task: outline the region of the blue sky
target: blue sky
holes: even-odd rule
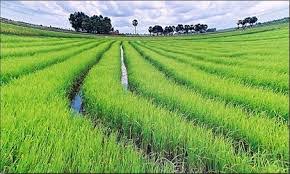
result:
[[[163,26],[167,25],[188,24],[204,23],[208,24],[210,28],[215,28],[219,29],[232,27],[236,25],[236,20],[249,16],[257,16],[260,22],[276,19],[289,16],[289,1],[38,1],[5,1],[1,0],[1,17],[37,24],[48,25],[64,28],[71,28],[68,18],[70,13],[77,11],[82,11],[89,15],[100,14],[111,18],[114,28],[124,33],[133,32],[132,20],[136,18],[139,22],[137,28],[137,32],[142,33],[147,33],[148,27],[158,24]]]

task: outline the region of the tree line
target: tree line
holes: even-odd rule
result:
[[[201,24],[199,23],[195,25],[187,25],[179,24],[176,26],[166,26],[163,28],[159,25],[155,25],[154,27],[150,26],[148,29],[148,30],[151,36],[151,33],[159,35],[173,35],[174,31],[175,32],[180,34],[181,33],[189,34],[187,33],[204,33],[208,31],[212,32],[216,31],[214,30],[216,29],[210,29],[208,30],[208,25],[206,24]]]
[[[70,14],[69,19],[70,23],[75,30],[78,31],[90,33],[101,34],[108,34],[113,31],[114,31],[114,28],[112,27],[111,20],[109,17],[104,17],[101,15],[95,15],[91,16],[91,17],[82,12],[76,12],[72,14]]]
[[[254,23],[255,24],[258,20],[259,19],[255,16],[251,17],[247,17],[241,20],[238,20],[237,23],[237,27],[238,25],[237,29],[239,29],[240,27],[241,24],[241,28],[244,28],[248,25],[247,24],[252,27]]]

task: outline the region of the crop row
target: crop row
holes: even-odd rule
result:
[[[227,79],[220,78],[214,75],[206,73],[197,69],[194,69],[191,65],[185,64],[161,55],[154,52],[135,43],[132,43],[135,47],[141,54],[152,62],[160,69],[165,72],[168,76],[173,79],[177,82],[185,85],[201,93],[206,96],[217,98],[233,104],[241,106],[248,110],[261,113],[266,113],[266,115],[286,121],[289,115],[288,111],[288,97],[284,95],[275,93],[265,90],[239,84],[234,82]]]
[[[208,73],[215,74],[224,77],[230,78],[235,81],[243,83],[246,85],[255,86],[270,89],[276,92],[281,92],[287,94],[289,89],[288,82],[288,74],[283,74],[261,70],[245,68],[238,66],[229,66],[218,64],[196,60],[192,57],[187,56],[182,54],[174,53],[162,50],[163,49],[157,49],[153,47],[145,47],[154,51],[161,55],[173,58],[181,62],[186,63],[191,65],[195,68],[199,69]]]
[[[43,41],[58,41],[65,40],[68,38],[60,38],[44,37],[30,37],[24,36],[12,35],[2,34],[1,32],[1,43],[6,44],[11,44],[16,43],[21,44],[34,42]]]
[[[6,48],[19,48],[26,47],[43,46],[50,46],[54,45],[59,44],[71,43],[81,41],[86,39],[68,39],[54,40],[47,38],[49,39],[43,39],[35,41],[27,42],[23,42],[20,40],[16,40],[15,42],[11,43],[7,42],[1,43],[1,49]]]
[[[21,76],[25,75],[38,70],[45,68],[49,66],[63,61],[85,50],[91,49],[92,48],[101,43],[102,42],[93,42],[89,43],[88,43],[76,45],[67,49],[56,51],[46,53],[38,54],[34,56],[30,57],[31,56],[12,59],[9,59],[1,60],[1,74],[0,79],[1,85],[6,84],[10,81]]]
[[[274,72],[283,73],[283,74],[288,73],[288,69],[287,62],[285,62],[286,58],[288,54],[287,52],[281,53],[281,50],[279,54],[275,53],[266,53],[265,50],[275,50],[272,44],[268,49],[264,47],[260,50],[256,50],[257,46],[255,44],[253,52],[248,54],[249,50],[247,47],[244,51],[239,51],[231,52],[238,47],[243,50],[240,45],[236,45],[232,48],[229,46],[222,45],[226,48],[218,48],[218,52],[213,49],[212,46],[206,45],[207,43],[204,44],[202,48],[198,46],[184,46],[180,47],[173,43],[171,46],[161,43],[156,43],[154,44],[145,44],[151,47],[159,48],[168,52],[184,54],[198,60],[214,63],[226,65],[239,65],[240,67],[247,68],[251,71],[251,69],[257,69],[266,70],[270,72]],[[281,44],[276,49],[280,51]],[[279,58],[279,60],[271,59],[271,57],[275,58]],[[265,43],[264,45],[270,45]]]
[[[232,145],[232,142],[224,137],[216,136],[209,130],[203,127],[197,126],[178,115],[165,109],[156,106],[149,101],[141,97],[127,91],[121,86],[120,57],[119,44],[114,44],[110,52],[105,53],[98,65],[90,71],[84,82],[83,90],[83,94],[86,113],[93,119],[101,119],[102,123],[114,130],[119,130],[120,134],[125,135],[129,138],[134,140],[137,145],[149,153],[157,153],[160,158],[165,158],[172,160],[182,156],[181,160],[182,165],[175,163],[181,171],[197,171],[201,172],[216,171],[240,172],[282,170],[286,170],[275,164],[268,164],[266,159],[262,158],[250,157],[246,154],[240,151],[236,152]]]
[[[21,47],[11,48],[2,48],[1,51],[1,59],[15,58],[18,57],[28,56],[32,56],[36,54],[49,52],[52,51],[56,51],[68,48],[82,44],[85,44],[93,41],[89,40],[84,40],[82,41],[78,41],[76,42],[72,41],[68,43],[62,44],[58,44],[50,46],[41,46],[25,47],[19,48]]]
[[[125,44],[125,59],[128,66],[129,82],[130,89],[150,99],[159,105],[164,106],[172,111],[176,111],[189,120],[205,125],[213,129],[217,132],[233,138],[239,141],[244,141],[249,146],[247,148],[257,152],[267,151],[269,159],[280,160],[286,162],[288,161],[288,129],[286,125],[281,124],[262,116],[250,115],[244,112],[239,108],[227,105],[223,102],[216,101],[211,99],[207,99],[183,86],[178,85],[173,82],[168,80],[165,75],[155,69],[155,67],[146,62],[140,54],[129,45]]]
[[[137,151],[135,147],[129,142],[125,142],[125,139],[117,137],[116,133],[112,132],[107,136],[106,129],[99,124],[95,129],[90,120],[81,118],[76,115],[73,118],[69,108],[69,102],[67,99],[67,94],[75,80],[81,73],[94,64],[109,47],[108,43],[106,47],[96,47],[74,56],[64,62],[60,63],[31,75],[19,79],[14,83],[1,87],[1,150],[0,171],[5,172],[20,172],[24,173],[31,172],[131,172],[153,172],[172,171],[172,166],[162,169],[149,160],[144,158],[141,152]]]
[[[225,41],[235,39],[234,41],[243,42],[241,41],[246,41],[249,39],[256,38],[254,39],[264,38],[268,38],[276,35],[280,36],[281,35],[287,35],[288,33],[287,25],[288,24],[283,24],[279,26],[272,26],[260,28],[257,28],[246,31],[240,31],[238,30],[234,32],[228,32],[222,33],[210,34],[203,36],[197,36],[190,38],[187,39],[190,40],[194,40],[192,41],[201,40],[214,41],[216,40],[221,41]]]
[[[197,51],[201,51],[205,50],[210,49],[217,53],[229,54],[231,53],[223,52],[223,49],[231,49],[236,47],[237,46],[242,47],[240,48],[245,48],[249,46],[255,46],[250,48],[249,50],[240,49],[242,50],[237,50],[238,52],[243,51],[245,52],[250,51],[254,48],[260,48],[273,46],[276,47],[278,46],[277,43],[282,42],[286,42],[287,36],[283,36],[283,37],[274,40],[270,42],[267,40],[260,40],[249,42],[232,42],[234,43],[228,42],[222,43],[217,43],[216,41],[212,42],[207,41],[209,40],[204,40],[202,39],[193,41],[185,40],[182,41],[174,40],[176,42],[172,42],[172,40],[167,40],[161,42],[160,40],[150,40],[145,43],[151,44],[160,43],[167,45],[181,47],[187,46],[194,47],[198,48],[199,47],[204,49],[202,50],[194,50]],[[263,50],[266,51],[271,51],[276,52],[278,51],[274,49],[272,50]],[[255,36],[253,39],[257,39]],[[269,43],[266,46],[265,43]]]
[[[10,24],[2,22],[1,23],[1,34],[6,34],[26,36],[43,36],[50,37],[69,38],[92,38],[96,36],[92,35],[89,35],[77,33],[73,33],[67,32],[68,33],[63,32],[59,32],[46,30],[35,28],[28,27],[17,25]]]
[[[270,43],[264,41],[264,45],[252,44],[242,45],[237,43],[229,45],[230,44],[223,44],[220,46],[216,43],[209,44],[206,42],[198,43],[192,44],[194,43],[171,43],[171,46],[167,48],[177,48],[171,51],[184,51],[187,53],[205,53],[210,55],[210,56],[230,58],[236,58],[231,60],[233,62],[240,62],[244,60],[250,61],[254,63],[255,61],[257,62],[262,61],[269,62],[273,60],[284,60],[285,56],[287,56],[287,50],[279,50],[279,48],[283,47],[287,48],[287,40],[283,40],[277,41]],[[164,48],[165,46],[170,46],[159,42],[156,42],[152,45],[157,46],[162,46],[162,44]],[[270,57],[275,55],[284,55],[284,57]],[[231,50],[237,49],[235,48],[239,48],[239,50],[234,52]],[[267,57],[260,57],[265,56]],[[247,62],[242,62],[245,63]]]

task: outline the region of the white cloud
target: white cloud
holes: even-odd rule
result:
[[[66,28],[71,28],[68,19],[69,14],[78,11],[82,11],[89,15],[100,14],[111,18],[113,26],[121,32],[133,32],[131,21],[136,18],[139,22],[137,29],[140,33],[148,32],[148,27],[158,24],[163,26],[168,25],[176,25],[180,23],[184,24],[207,23],[209,27],[224,28],[235,26],[237,19],[255,15],[259,18],[259,21],[265,21],[288,16],[289,12],[289,2],[285,1],[1,1],[1,16],[15,20],[19,20],[36,24],[49,25]]]

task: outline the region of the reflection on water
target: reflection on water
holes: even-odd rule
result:
[[[122,46],[120,46],[121,56],[120,55],[121,59],[121,70],[122,74],[121,79],[121,84],[126,88],[124,89],[128,89],[128,80],[127,71],[126,67],[124,63],[123,53],[123,49]]]
[[[71,103],[71,107],[75,112],[80,113],[82,112],[82,103],[83,103],[82,99],[82,95],[81,90],[80,93],[79,91],[73,99]]]

